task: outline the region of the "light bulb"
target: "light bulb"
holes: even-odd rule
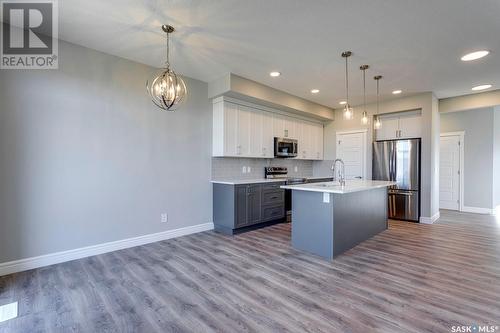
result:
[[[344,114],[344,119],[349,120],[351,120],[353,117],[353,111],[349,104],[346,104],[345,106],[343,116]]]
[[[377,118],[374,124],[374,128],[376,129],[380,129],[381,125],[382,126],[381,122],[379,118]]]
[[[364,125],[368,124],[368,119],[366,111],[362,113],[364,114],[363,115],[361,119],[361,123]]]

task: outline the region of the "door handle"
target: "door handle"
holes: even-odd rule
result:
[[[360,176],[356,176],[353,178],[358,179],[362,179],[362,177]]]

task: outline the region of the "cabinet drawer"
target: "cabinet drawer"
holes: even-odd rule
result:
[[[263,192],[262,200],[262,204],[264,205],[275,204],[279,204],[284,202],[284,190],[280,190],[276,191],[273,191]]]
[[[283,190],[279,187],[285,184],[282,182],[279,183],[274,183],[262,185],[262,191],[266,192],[269,191],[276,191]]]
[[[262,212],[262,221],[269,221],[279,219],[284,217],[285,216],[285,212],[284,205],[277,205],[275,206],[271,206],[263,207]]]

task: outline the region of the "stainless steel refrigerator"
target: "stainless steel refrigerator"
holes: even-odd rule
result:
[[[398,182],[389,188],[388,203],[388,208],[389,218],[418,222],[420,215],[420,157],[421,139],[409,139],[407,140],[396,140],[380,141],[374,142],[373,153],[372,176],[373,180],[385,180]]]

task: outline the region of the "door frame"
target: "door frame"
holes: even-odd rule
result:
[[[363,146],[363,180],[367,179],[368,172],[367,167],[367,161],[368,137],[367,132],[368,134],[368,130],[367,128],[363,128],[363,129],[344,131],[337,131],[336,134],[336,142],[335,148],[336,146],[335,154],[337,159],[339,148],[339,143],[340,139],[339,136],[341,135],[350,134],[354,134],[359,133],[363,134],[363,140],[362,138]]]
[[[465,172],[464,165],[464,158],[465,136],[465,131],[456,131],[452,132],[448,132],[440,133],[440,138],[442,137],[455,136],[459,136],[459,143],[460,141],[459,150],[459,173],[460,171],[459,178],[459,210],[461,213],[464,209],[464,176]],[[440,157],[441,159],[441,154]]]

